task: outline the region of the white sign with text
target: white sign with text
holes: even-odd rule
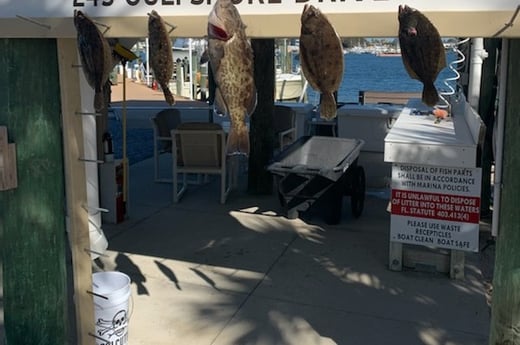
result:
[[[464,168],[431,166],[394,163],[392,167],[391,226],[390,237],[391,241],[429,246],[434,247],[478,252],[480,209],[481,168]]]

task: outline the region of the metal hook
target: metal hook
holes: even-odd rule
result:
[[[108,257],[108,255],[107,254],[98,252],[88,248],[84,248],[85,249],[83,250],[89,254],[93,253],[94,254],[99,255],[97,256]]]
[[[102,116],[102,114],[101,113],[91,112],[75,112],[76,115],[89,116]]]
[[[30,18],[19,15],[16,15],[16,17],[23,20],[28,22],[45,28],[49,30],[51,29],[51,26],[42,23]]]
[[[103,162],[105,161],[101,160],[88,159],[82,157],[78,158],[80,161],[94,163],[100,164],[105,163]]]
[[[96,335],[89,332],[88,331],[88,335],[102,341],[104,343],[108,343],[106,344],[110,343],[110,341],[100,337]]]
[[[94,21],[93,20],[94,24],[104,27],[105,29],[102,34],[104,35],[112,28],[108,25],[100,22]]]
[[[91,210],[97,211],[97,213],[102,212],[106,213],[111,212],[108,209],[96,207],[91,207],[87,205],[83,205],[82,207],[88,212]]]

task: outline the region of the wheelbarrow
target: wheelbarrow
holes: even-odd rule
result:
[[[274,175],[280,203],[286,210],[288,218],[297,218],[300,212],[317,211],[327,224],[336,224],[340,223],[344,195],[350,196],[352,213],[355,218],[359,217],[363,212],[365,193],[365,178],[364,169],[358,163],[358,157],[364,140],[332,137],[314,136],[306,136],[300,138],[278,155],[267,168]]]

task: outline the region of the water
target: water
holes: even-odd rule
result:
[[[403,65],[401,56],[378,56],[371,54],[346,54],[344,59],[345,63],[345,70],[342,82],[338,91],[338,102],[351,102],[358,103],[359,90],[386,91],[415,92],[421,92],[423,87],[421,82],[414,79],[410,78]],[[435,83],[439,91],[448,91],[448,87],[444,85],[443,80],[446,78],[454,77],[454,73],[449,68],[445,68],[441,72]],[[319,104],[319,94],[309,87],[308,94],[309,103]],[[451,51],[447,55],[447,62],[453,61],[456,56]]]
[[[379,57],[372,54],[345,54],[345,71],[342,83],[338,92],[338,102],[358,102],[358,94],[360,90],[387,91],[418,92],[422,91],[422,83],[409,77],[403,66],[401,56]],[[153,134],[151,129],[136,128],[127,130],[128,154],[129,163],[133,164],[153,156]],[[121,123],[112,118],[109,123],[114,142],[114,153],[116,158],[122,158],[122,142]],[[454,76],[453,72],[446,67],[440,74],[436,83],[438,90],[449,90],[444,84],[443,79]],[[308,101],[316,106],[319,102],[319,94],[308,87]],[[448,53],[448,63],[455,59],[455,53]]]

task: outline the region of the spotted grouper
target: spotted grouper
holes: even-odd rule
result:
[[[422,102],[429,106],[434,106],[439,100],[439,96],[434,84],[437,77],[440,72],[446,65],[446,58],[444,46],[438,31],[425,15],[420,12],[405,5],[406,6],[399,6],[398,12],[399,30],[398,36],[400,45],[403,64],[410,77],[423,82]]]
[[[149,51],[150,53],[150,65],[155,79],[161,88],[163,92],[165,100],[169,105],[175,104],[175,99],[169,87],[169,83],[172,76],[174,67],[173,58],[172,42],[163,19],[154,9],[149,15],[148,24]]]
[[[249,134],[245,119],[252,114],[256,106],[257,94],[254,79],[254,60],[253,51],[245,32],[245,26],[238,11],[231,0],[217,0],[208,18],[208,51],[210,64],[216,84],[215,97],[215,106],[217,111],[230,117],[231,125],[227,142],[227,154],[243,154],[248,155],[250,149]]]
[[[82,12],[78,10],[74,12],[74,23],[77,33],[77,42],[82,68],[86,79],[88,83],[95,91],[94,100],[94,109],[99,112],[103,109],[105,104],[104,100],[103,89],[108,80],[110,72],[113,66],[112,51],[108,42],[92,20]]]
[[[334,94],[338,89],[342,81],[344,70],[344,58],[341,40],[332,25],[320,10],[311,5],[305,5],[301,17],[300,50],[300,55],[301,67],[305,77],[308,81],[312,88],[321,93],[320,115],[322,118],[331,119],[336,117],[337,109]]]

